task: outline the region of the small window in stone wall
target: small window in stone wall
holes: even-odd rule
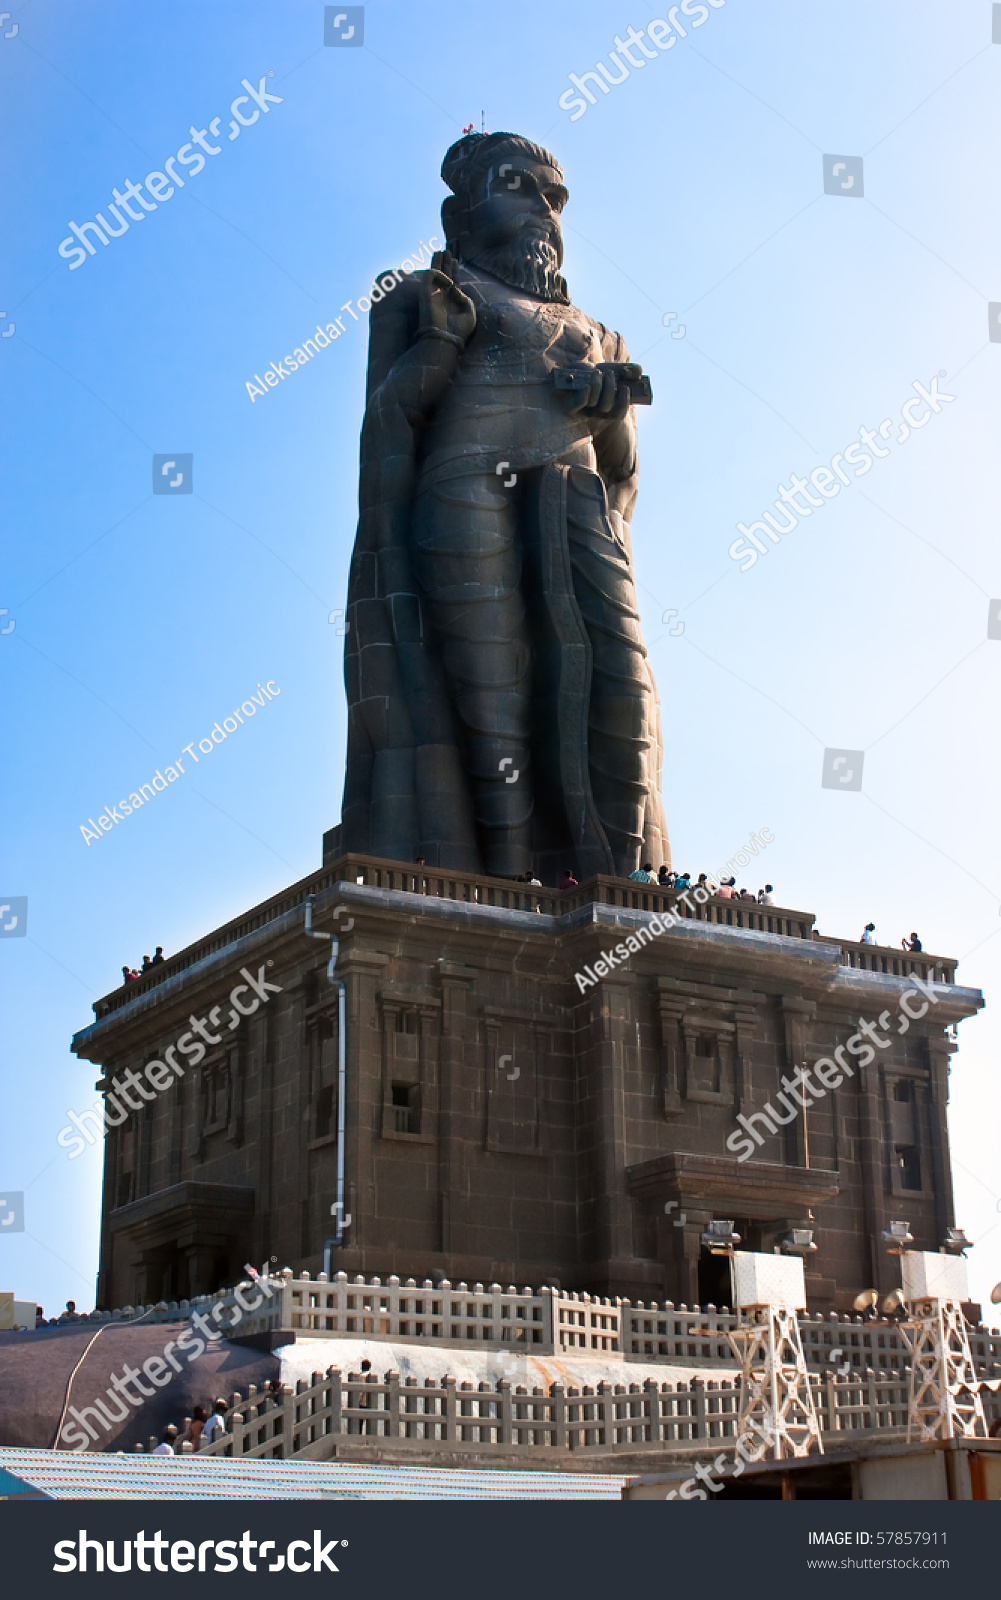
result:
[[[916,1146],[897,1146],[895,1151],[900,1172],[900,1182],[902,1190],[915,1191],[921,1191],[922,1185],[920,1154]]]
[[[336,1130],[337,1098],[337,1045],[336,1016],[319,1018],[312,1034],[311,1086],[313,1117],[312,1137],[317,1139],[330,1137]]]
[[[700,1032],[685,1026],[683,1030],[683,1048],[685,1053],[684,1092],[687,1098],[704,1103],[719,1104],[726,1093],[733,1074],[733,1046],[732,1031],[720,1033],[707,1028]]]
[[[419,1086],[415,1084],[393,1083],[391,1087],[391,1101],[393,1112],[393,1126],[395,1132],[415,1134],[420,1132]]]
[[[229,1114],[230,1070],[228,1059],[205,1065],[202,1069],[203,1085],[203,1134],[212,1134],[225,1128]]]
[[[320,1088],[316,1098],[315,1127],[315,1138],[325,1138],[333,1131],[334,1093],[334,1086],[328,1084]]]
[[[381,1088],[381,1131],[384,1138],[414,1139],[429,1143],[434,1132],[434,1043],[430,1009],[396,994],[381,996],[383,1058]],[[424,1116],[425,1087],[431,1098],[428,1103],[428,1117]]]

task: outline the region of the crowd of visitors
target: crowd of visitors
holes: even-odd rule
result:
[[[656,872],[652,861],[646,861],[627,875],[629,882],[652,885],[683,896],[693,888],[718,898],[737,900],[767,907],[775,905],[773,884],[767,883],[755,893],[746,887],[738,888],[735,877],[720,880],[703,873],[699,874],[693,886],[691,873],[687,871],[676,872],[663,863]],[[579,887],[579,881],[571,869],[567,867],[560,877],[557,887],[561,893]],[[902,949],[909,953],[921,953],[923,946],[918,934],[913,932],[901,940]],[[517,875],[514,882],[541,889],[542,882],[533,870]],[[875,925],[871,920],[863,930],[860,941],[864,944],[877,945]],[[163,959],[161,947],[157,947],[157,954],[152,963],[145,957],[143,970]],[[123,968],[126,982],[141,975]],[[425,866],[424,857],[416,857],[416,865]],[[535,908],[540,912],[542,907],[540,902]]]
[[[701,873],[693,886],[717,897],[738,899],[762,905],[774,905],[772,884],[767,884],[755,894],[747,888],[737,888],[735,877],[718,882]],[[645,862],[627,876],[629,881],[653,885],[682,895],[692,888],[691,874],[687,872],[674,872],[663,863],[655,875],[652,862]],[[579,887],[579,881],[571,869],[567,868],[562,874],[557,887],[561,893]],[[543,887],[542,882],[533,870],[516,876],[515,882],[535,887]]]
[[[210,1444],[227,1431],[225,1419],[228,1404],[224,1396],[219,1396],[210,1405],[207,1416],[205,1406],[195,1406],[183,1430],[172,1424],[165,1429],[158,1444],[150,1453],[158,1455],[171,1455],[184,1453],[184,1446],[189,1445],[192,1451],[198,1451],[202,1444]],[[274,1402],[280,1402],[282,1394],[282,1385],[279,1379],[272,1379],[269,1384],[267,1393]]]
[[[123,985],[136,980],[157,965],[164,963],[163,947],[157,946],[153,958],[147,954],[143,956],[143,961],[141,969],[130,968],[126,965],[122,966]]]
[[[712,879],[705,873],[700,873],[694,887],[722,898],[732,898],[764,905],[774,905],[772,884],[767,884],[755,894],[747,888],[737,888],[736,879],[732,877],[727,880]],[[663,863],[655,875],[653,862],[647,861],[628,874],[629,881],[656,885],[661,888],[683,894],[692,888],[691,874],[686,871],[677,873]],[[579,887],[579,881],[572,869],[567,867],[560,876],[557,887],[561,893]],[[516,875],[512,881],[531,887],[541,888],[544,884],[533,869]],[[413,864],[422,867],[426,866],[425,857],[417,855]],[[141,975],[123,968],[126,981]],[[162,952],[158,946],[157,957],[162,960]],[[144,972],[149,958],[144,958]],[[155,957],[151,965],[158,964]]]
[[[752,902],[762,905],[773,905],[773,885],[767,884],[755,894],[746,888],[736,889],[736,879],[732,877],[721,881],[711,880],[706,873],[700,873],[694,887],[721,898],[733,898]],[[652,862],[646,862],[628,875],[630,881],[652,884],[682,894],[692,888],[691,875],[687,871],[675,873],[663,863],[655,877]]]

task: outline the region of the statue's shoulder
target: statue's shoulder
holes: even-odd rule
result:
[[[420,272],[404,275],[396,269],[390,269],[376,277],[375,283],[382,289],[382,297],[372,302],[369,320],[369,342],[367,398],[381,385],[396,361],[410,348],[416,336],[419,317]],[[385,289],[387,283],[395,286]]]

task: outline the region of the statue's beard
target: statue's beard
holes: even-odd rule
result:
[[[551,241],[538,235],[521,235],[497,247],[464,253],[465,262],[490,274],[512,287],[529,293],[545,300],[570,304],[566,281],[559,272],[557,251]]]

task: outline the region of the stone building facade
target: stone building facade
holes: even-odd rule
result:
[[[805,1265],[811,1310],[847,1310],[859,1288],[896,1286],[878,1235],[892,1218],[906,1217],[919,1248],[936,1249],[954,1219],[945,1103],[956,1023],[982,1005],[980,994],[955,984],[955,962],[821,938],[810,913],[716,899],[679,908],[683,919],[601,976],[594,963],[675,903],[672,893],[601,877],[567,893],[344,856],[95,1004],[95,1021],[74,1038],[74,1052],[103,1069],[97,1086],[121,1105],[115,1080],[145,1084],[138,1108],[107,1129],[98,1306],[208,1293],[267,1259],[317,1272],[336,1230],[340,1081],[343,1077],[343,1242],[331,1249],[331,1271],[541,1285],[690,1303],[726,1302],[726,1282],[699,1237],[711,1217],[732,1217],[748,1248],[772,1250],[793,1226],[813,1227],[818,1249]],[[847,1076],[770,1134],[760,1115],[796,1067],[808,1068],[882,1017],[881,1044]],[[313,895],[313,928],[339,937],[335,975],[345,988],[344,1064],[339,1063],[338,986],[327,977],[328,945],[305,934],[305,903]],[[742,1115],[763,1140],[741,1161]]]

